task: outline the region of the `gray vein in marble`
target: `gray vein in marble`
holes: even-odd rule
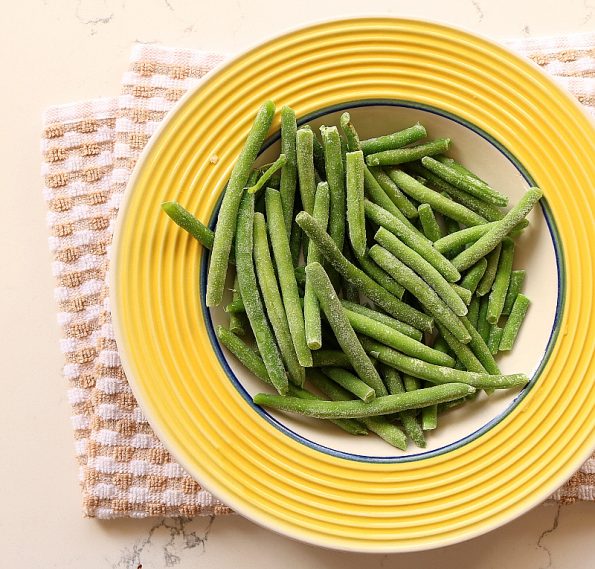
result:
[[[76,5],[75,12],[75,16],[77,20],[81,23],[85,25],[106,24],[110,23],[114,17],[115,13],[113,11],[108,13],[104,16],[98,16],[94,18],[86,18],[80,14],[83,8],[83,0],[78,0]],[[104,1],[104,5],[107,11],[107,5]]]
[[[182,561],[182,552],[188,550],[194,550],[198,548],[197,555],[202,555],[206,549],[206,544],[216,516],[210,516],[205,528],[192,530],[189,526],[194,522],[205,521],[199,517],[193,520],[162,518],[150,529],[146,537],[135,542],[131,548],[126,548],[121,551],[119,560],[112,564],[112,569],[119,569],[142,568],[143,558],[149,555],[149,550],[154,548],[162,550],[161,554],[164,567],[174,567]],[[165,532],[165,536],[160,535]]]
[[[477,0],[472,0],[472,4],[474,7],[477,13],[478,17],[478,21],[481,22],[484,18],[484,13],[481,7],[481,6]]]
[[[164,0],[164,2],[168,9],[173,12],[175,9],[171,3],[170,0]]]
[[[557,529],[559,524],[562,505],[558,503],[556,507],[556,511],[554,517],[551,527],[543,531],[540,535],[536,543],[536,547],[543,550],[547,556],[547,565],[539,569],[552,569],[552,556],[551,552],[549,548],[543,544],[543,540]]]

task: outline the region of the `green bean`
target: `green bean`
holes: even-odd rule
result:
[[[421,158],[422,165],[435,174],[455,187],[491,204],[502,207],[508,205],[508,197],[498,192],[485,183],[477,179],[462,173],[428,156]]]
[[[444,220],[445,227],[445,231],[447,235],[453,234],[459,232],[461,228],[458,222],[448,217],[445,217]],[[449,257],[454,256],[461,252],[464,248],[464,246],[460,246],[449,253]],[[441,195],[443,195],[449,199],[452,199],[445,192]]]
[[[375,399],[376,395],[374,390],[360,379],[345,369],[337,367],[327,367],[321,369],[324,374],[346,390],[365,402],[369,402]]]
[[[492,355],[496,355],[499,350],[499,346],[502,336],[503,330],[504,329],[496,325],[491,325],[490,331],[487,344],[490,351]]]
[[[358,258],[359,264],[364,273],[365,273],[375,281],[387,291],[398,299],[401,300],[404,293],[404,288],[400,285],[373,261],[366,251],[366,254]]]
[[[244,147],[234,166],[220,207],[207,279],[206,303],[208,307],[218,306],[222,302],[230,253],[235,234],[239,208],[245,186],[250,175],[251,169],[271,125],[276,106],[271,101],[267,101],[260,108],[249,133]]]
[[[469,267],[496,248],[517,223],[524,219],[534,206],[543,196],[543,192],[538,188],[530,188],[523,196],[515,206],[483,236],[453,259],[453,263],[459,270],[463,270]]]
[[[360,141],[361,148],[366,155],[383,151],[400,148],[424,138],[427,134],[426,130],[421,124],[417,123],[411,127],[391,134]]]
[[[295,112],[289,106],[283,106],[280,111],[281,119],[281,153],[287,155],[287,160],[281,171],[280,192],[281,200],[287,235],[290,236],[293,217],[295,196],[297,185],[297,163],[296,140],[297,126]]]
[[[362,151],[356,151],[346,153],[346,179],[347,201],[347,217],[349,238],[354,252],[357,257],[365,255],[366,251],[366,235],[364,205],[364,160]]]
[[[487,371],[473,352],[469,345],[459,342],[445,327],[438,323],[438,328],[442,337],[446,342],[459,361],[461,362],[465,369],[471,372],[483,373],[487,373]]]
[[[461,164],[457,162],[453,159],[445,156],[436,156],[436,160],[448,166],[452,169],[459,172],[464,175],[469,176],[487,185],[487,183],[474,173],[469,170]]]
[[[344,169],[341,154],[340,136],[336,127],[321,127],[321,131],[323,143],[325,160],[325,168],[330,191],[330,205],[329,234],[340,250],[342,249],[344,240],[345,230],[346,205]]]
[[[396,218],[379,206],[365,199],[364,206],[366,215],[370,220],[386,229],[392,233],[408,246],[420,255],[438,271],[447,281],[452,282],[458,281],[461,275],[443,255],[434,249],[431,242],[420,234],[417,230],[412,231]]]
[[[437,189],[445,192],[455,201],[473,212],[485,220],[490,221],[496,221],[503,218],[504,214],[498,207],[483,201],[470,194],[459,189],[446,182],[428,170],[419,163],[413,163],[407,166],[408,171],[425,177],[432,186]]]
[[[387,418],[381,416],[360,418],[360,420],[368,429],[376,434],[390,444],[404,451],[407,446],[407,439],[403,432],[395,425],[391,424]],[[312,384],[329,398],[334,401],[348,401],[352,400],[351,394],[316,370],[309,370],[308,375],[308,379]],[[356,419],[350,419],[352,422]]]
[[[231,313],[229,321],[229,330],[233,333],[241,336],[245,335],[249,326],[245,313]],[[232,294],[232,301],[241,299],[241,294],[240,296],[237,274],[235,275]]]
[[[433,323],[431,318],[397,299],[374,281],[358,268],[347,261],[332,239],[324,230],[321,224],[306,212],[300,212],[296,218],[298,224],[315,243],[331,266],[335,268],[342,276],[356,286],[360,292],[392,316],[421,330],[431,332]]]
[[[462,316],[467,314],[467,307],[459,295],[453,289],[449,282],[427,261],[415,251],[406,245],[393,234],[383,227],[380,227],[375,236],[375,240],[424,280],[454,313],[458,316]]]
[[[488,231],[491,226],[492,228],[494,221],[483,225],[472,226],[446,235],[435,242],[434,245],[437,250],[444,254],[451,254],[456,250],[463,248],[470,243],[474,242]]]
[[[288,237],[284,229],[284,220],[280,192],[267,188],[265,198],[269,234],[277,269],[277,273],[286,314],[292,339],[299,362],[302,366],[307,367],[312,365],[311,353],[307,345],[304,324],[304,317],[302,309],[290,251]]]
[[[352,368],[351,362],[345,353],[339,350],[321,350],[312,351],[313,363],[313,367],[335,367]]]
[[[423,232],[426,237],[435,243],[442,238],[443,234],[440,226],[437,221],[433,211],[430,205],[426,203],[423,203],[418,206],[418,214],[422,227]]]
[[[525,374],[498,375],[489,375],[455,369],[427,363],[403,354],[393,349],[363,337],[360,337],[361,344],[368,353],[382,362],[400,371],[431,382],[437,384],[454,383],[465,383],[479,389],[493,388],[498,389],[504,389],[523,386],[529,381]]]
[[[296,145],[297,167],[300,194],[304,210],[311,214],[313,214],[316,189],[315,172],[313,152],[313,144],[314,134],[310,129],[304,128],[299,128],[296,134]]]
[[[313,350],[319,349],[322,345],[322,336],[319,304],[311,282],[307,277],[306,282],[304,298],[304,315],[306,339],[309,348]],[[313,212],[313,216],[325,229],[328,223],[330,198],[328,184],[321,181],[316,192]],[[309,241],[307,255],[307,263],[318,262],[322,261],[322,255],[313,241]]]
[[[258,291],[257,281],[253,261],[253,240],[254,195],[245,193],[240,204],[237,223],[237,234],[235,240],[236,263],[239,287],[241,296],[245,305],[247,315],[256,340],[257,345],[267,370],[270,379],[274,387],[282,394],[288,393],[288,380],[280,353],[265,315],[260,295]]]
[[[294,272],[297,284],[301,287],[305,287],[306,281],[305,271],[305,267],[301,266],[297,266],[299,267],[295,267]]]
[[[485,218],[475,213],[469,209],[441,195],[437,192],[421,184],[404,172],[395,168],[390,168],[386,170],[390,177],[398,186],[405,193],[414,199],[422,203],[427,203],[435,210],[465,225],[471,226],[480,225],[486,222]]]
[[[207,249],[211,250],[213,245],[214,237],[214,232],[207,227],[181,205],[176,202],[171,201],[160,204],[163,210],[176,224],[186,231]]]
[[[507,351],[512,349],[519,331],[523,322],[529,307],[530,301],[528,297],[521,293],[520,292],[517,296],[510,313],[510,315],[503,329],[502,336],[499,346],[499,351]]]
[[[241,297],[232,298],[232,302],[226,305],[224,311],[231,314],[245,313],[246,311],[244,303]]]
[[[394,204],[402,213],[407,219],[414,219],[418,217],[418,213],[417,209],[407,197],[397,186],[381,167],[372,167],[369,170],[386,194]]]
[[[321,179],[320,181],[326,180],[325,160],[324,151],[324,147],[318,139],[315,133],[313,131],[313,152],[314,164],[316,172]],[[300,128],[308,129],[312,130],[311,125],[304,125]]]
[[[302,246],[302,232],[298,225],[292,222],[291,233],[289,239],[289,245],[291,261],[294,268],[298,265],[300,257]]]
[[[370,337],[406,354],[437,365],[454,366],[454,360],[449,356],[435,350],[419,341],[413,339],[389,326],[361,314],[346,309],[345,313],[349,322],[355,331],[366,336]]]
[[[474,294],[468,308],[468,313],[467,317],[472,326],[477,329],[477,325],[479,313],[480,299],[476,296]]]
[[[468,332],[455,314],[426,282],[391,253],[378,245],[374,245],[370,250],[371,257],[398,282],[415,297],[432,316],[450,330],[458,340],[464,343],[469,342],[470,337]]]
[[[344,308],[353,313],[360,314],[385,325],[413,339],[421,342],[423,336],[422,332],[415,328],[391,317],[371,309],[358,303],[350,302],[346,300],[342,300],[341,302]]]
[[[462,317],[461,320],[471,336],[471,340],[468,345],[486,370],[488,374],[495,375],[500,374],[500,370],[497,365],[486,342],[483,337],[472,324],[467,317]]]
[[[418,160],[425,157],[441,153],[447,151],[450,145],[450,138],[441,138],[430,142],[411,147],[388,150],[366,155],[366,163],[370,166],[397,165]]]
[[[274,174],[283,167],[287,164],[287,158],[285,154],[280,154],[277,160],[271,164],[257,180],[254,184],[248,187],[247,192],[257,194],[267,183]]]
[[[497,271],[489,297],[486,320],[491,324],[497,324],[502,312],[511,276],[515,245],[513,240],[509,238],[505,238],[502,243],[502,247]]]
[[[460,286],[470,291],[471,294],[474,294],[476,290],[479,283],[483,277],[486,271],[488,264],[487,258],[482,258],[474,265],[470,268],[463,278]]]
[[[502,312],[503,315],[509,315],[512,307],[516,298],[518,294],[521,290],[525,277],[525,270],[514,270],[511,274],[510,281],[508,289],[505,300],[504,306]]]
[[[360,299],[359,291],[357,289],[352,283],[345,279],[342,279],[342,288],[343,298],[347,300],[352,302],[359,303]],[[347,260],[351,263],[355,263],[355,258],[351,249],[348,243],[345,243],[343,249],[343,254]]]
[[[498,267],[501,250],[501,246],[500,244],[486,257],[487,263],[486,269],[476,288],[476,294],[479,296],[485,296],[490,291],[494,281]]]
[[[274,267],[269,248],[269,243],[267,237],[267,228],[264,216],[259,213],[254,213],[254,260],[257,277],[269,321],[273,330],[281,355],[291,380],[297,385],[302,386],[305,380],[305,372],[298,359],[292,339],[286,313],[278,286]]]
[[[421,382],[419,379],[408,374],[403,374],[403,381],[404,387],[406,392],[417,390],[421,388]]]
[[[378,397],[369,403],[357,400],[328,402],[324,401],[311,401],[303,400],[293,397],[273,395],[265,393],[256,394],[252,399],[255,404],[312,417],[328,419],[349,418],[363,418],[381,415],[385,415],[448,401],[473,393],[475,389],[470,385],[458,383],[448,383],[405,393]]]
[[[467,307],[470,303],[473,295],[468,289],[454,283],[450,283],[450,285],[453,290],[461,299]]]
[[[425,437],[413,410],[401,411],[398,416],[408,437],[420,448],[425,448],[426,444]],[[406,392],[402,380],[397,370],[388,366],[382,365],[382,374],[389,394],[393,395]],[[425,409],[432,407],[422,408],[422,414]]]
[[[347,144],[347,150],[350,152],[358,151],[361,150],[360,146],[360,142],[358,134],[356,130],[351,122],[351,118],[349,112],[343,112],[340,118],[340,125],[346,140]]]
[[[368,167],[365,165],[364,174],[364,184],[366,195],[370,201],[387,211],[395,217],[411,231],[419,234],[420,239],[424,239],[423,235],[416,228],[393,202],[376,179]]]
[[[377,396],[381,396],[387,393],[381,379],[369,358],[363,349],[352,327],[325,271],[319,263],[315,262],[307,265],[306,270],[307,278],[311,280],[314,289],[319,301],[320,306],[324,313],[341,347],[346,354],[360,379],[375,390]]]
[[[488,298],[486,297],[481,299],[480,303],[478,316],[478,320],[476,328],[478,332],[486,344],[489,338],[489,333],[490,325],[487,320],[487,316]]]

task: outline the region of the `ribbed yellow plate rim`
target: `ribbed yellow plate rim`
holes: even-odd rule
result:
[[[593,281],[595,250],[593,196],[595,131],[576,103],[534,66],[497,45],[463,31],[437,24],[403,19],[366,18],[322,23],[276,38],[240,56],[213,73],[179,103],[145,151],[126,192],[114,241],[111,298],[116,336],[126,374],[143,409],[160,438],[188,472],[241,514],[280,533],[327,547],[372,552],[414,551],[459,542],[497,527],[542,501],[568,477],[592,451],[595,430]],[[544,192],[563,247],[566,279],[564,307],[558,336],[537,384],[511,413],[480,437],[449,452],[418,461],[391,463],[354,461],[313,450],[286,435],[255,413],[228,379],[209,342],[199,296],[201,247],[167,220],[158,207],[164,200],[178,200],[208,222],[258,106],[266,99],[293,106],[299,116],[348,101],[398,99],[438,108],[479,127],[516,157]],[[214,152],[219,158],[215,165],[209,159]]]

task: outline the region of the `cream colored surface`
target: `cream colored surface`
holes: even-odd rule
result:
[[[265,0],[220,0],[216,2],[181,0],[31,0],[4,4],[0,40],[0,60],[5,77],[1,94],[3,118],[0,182],[3,209],[0,227],[0,257],[3,261],[0,298],[3,395],[0,399],[1,452],[0,483],[4,516],[0,517],[2,567],[125,568],[197,567],[226,568],[247,566],[250,560],[262,567],[377,567],[413,566],[423,568],[474,567],[584,569],[592,567],[594,556],[595,503],[539,507],[509,525],[470,542],[429,553],[370,557],[326,551],[282,538],[236,516],[182,523],[170,520],[100,522],[81,519],[69,415],[61,369],[45,220],[45,206],[40,193],[38,149],[41,111],[51,104],[118,93],[120,75],[124,70],[132,41],[153,41],[235,53],[271,33],[316,19],[362,14],[362,3],[351,0],[284,2]],[[462,26],[496,38],[565,33],[595,29],[593,0],[550,1],[480,0],[461,2],[384,0],[365,2],[365,13],[424,17]]]

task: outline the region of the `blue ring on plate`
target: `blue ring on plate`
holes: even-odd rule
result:
[[[416,461],[447,453],[473,441],[496,425],[510,413],[519,404],[535,385],[549,358],[558,335],[565,302],[566,279],[562,246],[554,219],[546,200],[542,199],[540,204],[554,247],[557,271],[558,291],[554,322],[543,357],[528,384],[524,387],[506,410],[472,433],[454,442],[434,450],[399,456],[376,457],[339,451],[308,439],[287,427],[264,409],[254,404],[250,395],[240,382],[227,362],[217,339],[210,312],[206,305],[206,283],[210,254],[202,255],[200,271],[200,292],[202,312],[211,344],[224,370],[240,394],[253,409],[273,426],[295,440],[313,449],[339,458],[364,462],[392,463]],[[505,147],[484,131],[471,123],[457,116],[434,107],[404,100],[372,99],[335,105],[317,111],[298,120],[298,127],[322,116],[341,111],[368,106],[393,106],[420,110],[441,116],[468,128],[489,142],[511,162],[531,187],[535,186],[535,182],[524,167]],[[261,152],[265,150],[280,139],[279,132],[266,139]],[[221,202],[220,197],[208,224],[213,230]]]

